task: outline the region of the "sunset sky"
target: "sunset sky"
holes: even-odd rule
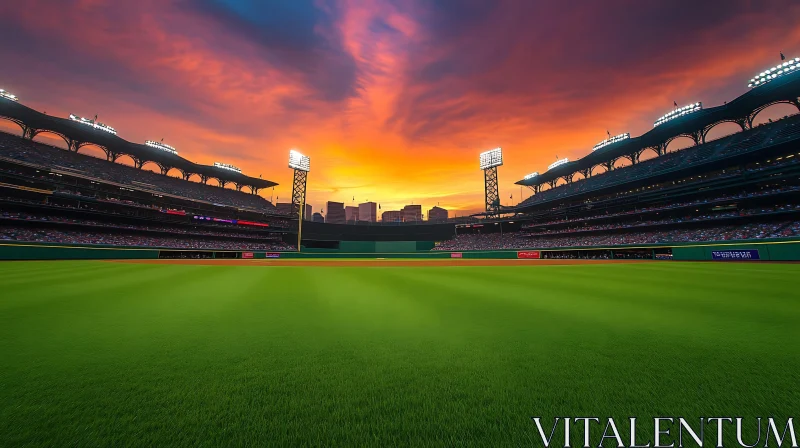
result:
[[[22,103],[55,116],[98,114],[101,121],[117,129],[121,137],[136,142],[163,138],[189,160],[208,164],[218,161],[239,165],[245,173],[278,182],[273,199],[284,203],[290,196],[292,177],[287,165],[288,149],[297,148],[312,158],[307,198],[317,212],[326,200],[381,202],[383,212],[412,202],[426,209],[437,204],[461,214],[482,208],[483,178],[478,166],[478,152],[502,146],[505,162],[499,173],[502,204],[520,200],[520,188],[513,183],[532,171],[543,171],[557,157],[580,158],[609,132],[638,135],[652,128],[653,121],[678,104],[700,101],[712,107],[746,92],[747,79],[778,62],[780,50],[788,57],[800,57],[800,0],[679,0],[675,1],[571,0],[26,0],[0,2],[0,87],[18,95]]]

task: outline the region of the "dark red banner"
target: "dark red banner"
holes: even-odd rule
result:
[[[242,254],[242,258],[245,259],[250,259],[254,258],[254,253],[252,252],[243,252]]]
[[[250,221],[238,220],[237,224],[242,225],[256,226],[263,227],[269,227],[269,224],[265,223],[252,222]]]
[[[463,258],[463,254],[461,253],[451,253],[451,258]]]
[[[540,252],[538,251],[521,251],[516,255],[518,255],[518,259],[540,259]]]

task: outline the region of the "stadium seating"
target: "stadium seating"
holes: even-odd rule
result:
[[[0,241],[48,242],[53,243],[105,245],[128,247],[142,247],[184,249],[240,250],[249,251],[258,250],[275,251],[292,250],[290,246],[280,241],[225,240],[213,237],[193,238],[186,236],[163,236],[105,232],[97,230],[66,230],[46,228],[35,228],[0,225]]]
[[[567,248],[640,244],[661,244],[691,242],[727,241],[738,240],[793,237],[800,236],[800,220],[763,223],[743,223],[736,225],[731,225],[697,228],[678,228],[667,230],[648,230],[580,235],[530,236],[522,232],[479,234],[460,234],[453,239],[442,243],[433,249],[443,251],[498,250]]]
[[[796,138],[800,133],[800,117],[791,117],[767,126],[761,126],[747,132],[738,134],[697,146],[670,153],[629,166],[598,174],[550,189],[541,191],[523,201],[515,208],[523,208],[527,206],[612,186],[623,185],[630,182],[678,170],[683,170],[691,167],[745,152],[757,151],[765,146]]]
[[[250,209],[268,213],[277,213],[274,205],[260,196],[229,189],[189,181],[115,163],[78,153],[71,152],[4,133],[0,133],[0,156],[36,164],[43,167],[61,169],[81,175],[126,185],[133,189],[148,190],[170,194],[190,199],[233,207]]]

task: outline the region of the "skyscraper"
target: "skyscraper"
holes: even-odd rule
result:
[[[346,206],[345,211],[346,223],[356,223],[359,219],[359,207],[355,206]]]
[[[377,204],[373,202],[366,202],[358,205],[358,221],[377,222]]]
[[[326,205],[327,211],[326,219],[326,223],[346,224],[346,218],[345,211],[343,203],[337,202],[328,201]]]
[[[436,206],[435,206],[429,210],[428,215],[428,221],[446,221],[449,217],[448,212],[446,209]]]
[[[422,212],[421,205],[407,205],[402,209],[403,217],[403,222],[415,222],[422,221]]]

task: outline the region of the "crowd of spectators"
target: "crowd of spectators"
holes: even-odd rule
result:
[[[47,168],[62,169],[102,180],[128,185],[132,188],[150,190],[196,200],[240,208],[246,208],[268,213],[277,213],[274,205],[260,196],[229,189],[189,181],[100,159],[95,157],[60,149],[52,146],[23,139],[19,137],[0,132],[0,156],[23,161]]]
[[[29,213],[1,211],[0,216],[3,220],[16,221],[24,221],[34,223],[54,223],[78,225],[90,227],[99,227],[122,230],[133,230],[145,232],[164,232],[203,237],[207,236],[216,237],[222,237],[255,240],[275,239],[278,235],[265,233],[244,233],[228,231],[221,229],[209,229],[198,226],[187,226],[183,227],[175,226],[151,225],[134,224],[114,222],[115,223],[92,220],[65,217],[61,216],[43,215]]]
[[[524,200],[519,206],[524,206],[560,198],[614,185],[621,185],[628,182],[688,167],[695,164],[704,163],[744,152],[754,151],[777,142],[797,137],[800,133],[800,121],[796,116],[775,123],[769,126],[760,127],[744,133],[734,135],[718,140],[667,154],[632,165],[599,174],[551,189],[542,191]]]
[[[729,218],[747,216],[796,211],[800,210],[800,205],[794,204],[785,204],[773,206],[722,212],[704,214],[644,221],[638,221],[627,224],[621,224],[617,222],[571,227],[564,227],[555,229],[530,231],[527,235],[534,236],[543,235],[566,234],[580,232],[586,232],[616,229],[627,229],[639,227],[648,227],[658,225],[683,223],[686,222],[700,222],[725,218]]]
[[[133,201],[121,200],[110,198],[97,199],[97,203],[88,201],[80,203],[80,206],[75,206],[70,204],[51,201],[46,204],[50,207],[69,210],[80,210],[96,212],[108,215],[123,217],[141,217],[133,210],[127,210],[118,208],[113,209],[102,204],[104,202],[115,204],[122,204],[133,207],[143,208],[157,212],[169,214],[171,212],[177,212],[170,216],[183,215],[190,217],[197,216],[180,209],[170,209],[153,206],[148,206],[137,203]],[[296,221],[294,224],[287,220],[270,217],[265,222],[272,228],[288,228],[296,226]],[[40,205],[41,202],[14,196],[0,195],[0,200],[11,202]],[[233,224],[225,223],[221,224],[213,221],[206,220],[198,221],[194,223],[201,223],[205,227],[216,227],[222,229],[230,229]],[[59,193],[81,194],[75,191],[61,191],[60,189]],[[150,217],[158,216],[158,214],[152,215],[151,213]]]
[[[531,236],[522,232],[478,234],[459,234],[454,239],[443,242],[433,250],[452,251],[481,250],[502,250],[623,245],[692,242],[730,241],[752,239],[777,238],[800,236],[800,221],[794,220],[764,223],[749,223],[721,226],[666,229],[662,230],[642,230],[597,234],[581,234],[550,236]]]
[[[620,199],[628,198],[635,192],[653,194],[663,191],[666,196],[670,189],[679,188],[683,185],[690,184],[698,184],[714,180],[729,179],[756,174],[768,169],[783,168],[800,163],[800,158],[792,156],[781,157],[759,163],[742,168],[736,167],[704,174],[691,176],[687,178],[672,180],[630,191],[619,191],[584,201],[580,205],[584,208],[602,207],[603,203],[618,204]],[[735,195],[726,196],[705,200],[698,200],[695,204],[701,204],[730,199],[743,199],[793,190],[798,187],[789,186],[754,192],[745,192]],[[563,209],[563,205],[559,205],[549,210],[540,210],[523,214],[520,217],[535,219],[539,217],[557,214]],[[660,208],[667,210],[693,204],[686,201],[686,203],[672,203],[668,206],[656,206],[648,208],[640,208],[626,213],[633,213],[656,210]],[[614,216],[607,214],[588,217],[583,219],[594,219],[594,217]],[[554,220],[541,225],[559,222],[558,220]]]
[[[608,218],[629,216],[652,212],[663,212],[687,207],[702,206],[719,202],[737,200],[750,199],[767,196],[775,194],[796,191],[800,191],[800,186],[791,185],[787,186],[768,188],[757,191],[725,195],[712,198],[699,199],[694,201],[674,202],[667,205],[663,205],[648,207],[639,207],[623,212],[600,214],[582,218],[568,218],[551,220],[546,222],[527,225],[523,226],[523,229],[529,229],[567,223],[578,223]]]
[[[100,230],[67,230],[47,228],[34,228],[26,226],[16,226],[0,225],[0,241],[37,242],[70,244],[108,245],[113,246],[188,249],[251,251],[284,251],[293,250],[291,246],[279,240],[266,240],[252,241],[209,238],[193,238],[189,236],[165,236],[147,235],[119,232],[107,232]]]

